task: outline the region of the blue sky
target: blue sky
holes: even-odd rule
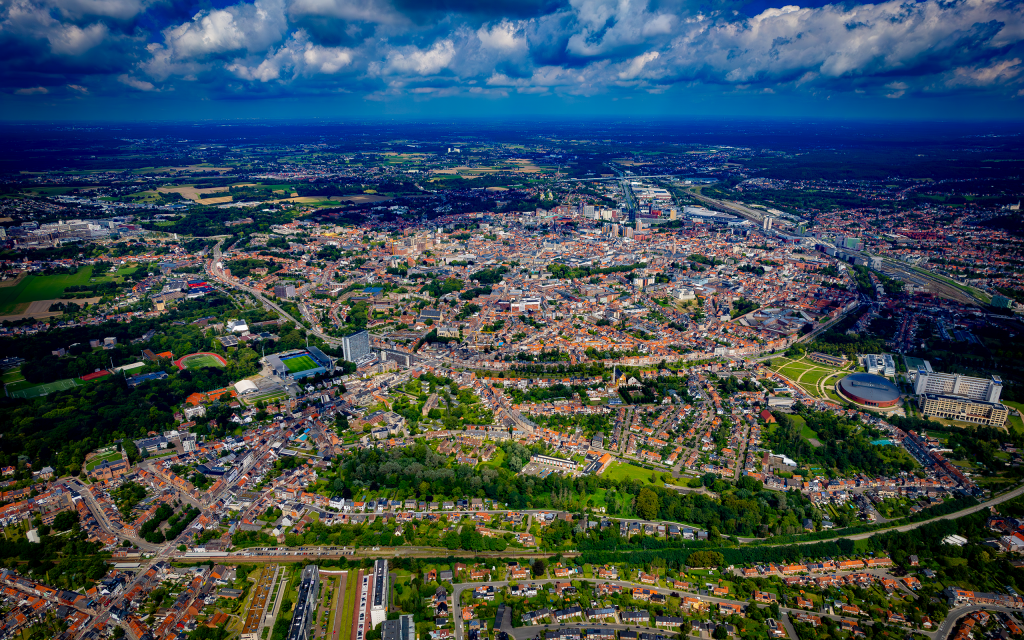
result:
[[[802,116],[871,119],[1019,119],[1024,111],[1024,3],[977,0],[786,5],[772,1],[602,0],[284,0],[174,2],[167,0],[6,0],[0,6],[0,117],[9,120],[36,119],[181,120],[239,118],[502,116]]]

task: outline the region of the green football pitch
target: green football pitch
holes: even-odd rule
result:
[[[18,383],[12,385],[8,385],[8,393],[11,397],[18,398],[33,398],[46,395],[53,392],[69,389],[80,385],[75,379],[65,379],[48,383],[26,387]]]
[[[291,373],[304,371],[316,368],[320,366],[311,356],[298,356],[300,357],[290,358],[283,361]]]
[[[207,355],[188,356],[183,362],[183,364],[186,369],[196,369],[206,367],[223,367],[224,365],[215,357]]]

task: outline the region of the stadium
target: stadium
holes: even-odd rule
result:
[[[900,391],[892,382],[880,376],[866,373],[854,373],[841,379],[836,386],[837,391],[845,398],[857,404],[870,407],[883,408],[893,407],[898,403],[900,396]]]
[[[296,380],[334,371],[334,364],[331,358],[314,346],[307,349],[298,349],[278,354],[268,355],[265,359],[266,363],[272,370],[274,374],[283,377],[289,377]]]

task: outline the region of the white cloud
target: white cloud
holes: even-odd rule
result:
[[[607,54],[621,47],[639,44],[648,39],[669,35],[678,19],[672,13],[649,13],[646,0],[638,3],[633,0],[570,0],[578,30],[568,40],[566,49],[575,55],[593,57]]]
[[[253,4],[241,4],[223,9],[199,13],[190,21],[164,31],[165,47],[170,53],[172,58],[197,58],[207,55],[242,50],[253,51],[263,51],[282,38],[288,27],[284,11],[283,0],[258,0]]]
[[[429,49],[423,50],[412,46],[393,50],[388,54],[382,73],[414,74],[423,76],[436,74],[449,65],[456,54],[454,43],[450,38],[435,42]]]
[[[88,26],[83,29],[73,25],[62,25],[53,29],[47,37],[52,53],[76,56],[80,55],[100,44],[108,34],[108,28],[99,22]]]
[[[250,65],[238,59],[226,68],[241,79],[264,82],[280,79],[286,74],[290,74],[290,79],[299,76],[311,76],[319,74],[334,74],[352,64],[355,54],[349,49],[316,45],[308,41],[308,35],[300,30],[283,46],[269,55],[257,64]]]
[[[947,80],[947,86],[987,86],[996,83],[1005,83],[1016,79],[1024,69],[1021,58],[1015,58],[996,62],[988,66],[980,67],[961,67],[953,70],[952,77]]]
[[[155,87],[152,83],[132,77],[126,74],[122,74],[117,78],[119,82],[141,91],[154,91]]]
[[[47,88],[40,86],[36,87],[16,89],[15,94],[20,95],[31,95],[48,94],[49,92]]]
[[[492,27],[486,23],[475,32],[483,47],[506,52],[523,50],[528,46],[525,37],[517,37],[520,31],[520,27],[509,20],[503,20]]]
[[[661,55],[656,51],[652,51],[636,57],[631,60],[625,69],[618,74],[619,80],[631,80],[637,77],[643,70],[648,63],[657,59]]]
[[[907,83],[901,82],[893,82],[885,85],[886,88],[891,90],[891,92],[886,94],[886,98],[897,99],[904,95],[909,87]]]
[[[73,91],[85,95],[89,94],[89,90],[85,87],[80,85],[74,84],[68,84],[67,87]]]

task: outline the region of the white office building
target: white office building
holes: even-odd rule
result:
[[[388,564],[386,559],[379,559],[375,562],[373,574],[371,577],[371,586],[372,590],[370,611],[371,619],[371,629],[376,627],[387,619],[388,609],[388,593],[389,589],[388,570]]]
[[[914,392],[919,395],[926,394],[933,394],[957,396],[973,400],[998,404],[1002,389],[1002,382],[1000,377],[996,376],[986,379],[960,375],[941,373],[919,369],[916,376]]]

